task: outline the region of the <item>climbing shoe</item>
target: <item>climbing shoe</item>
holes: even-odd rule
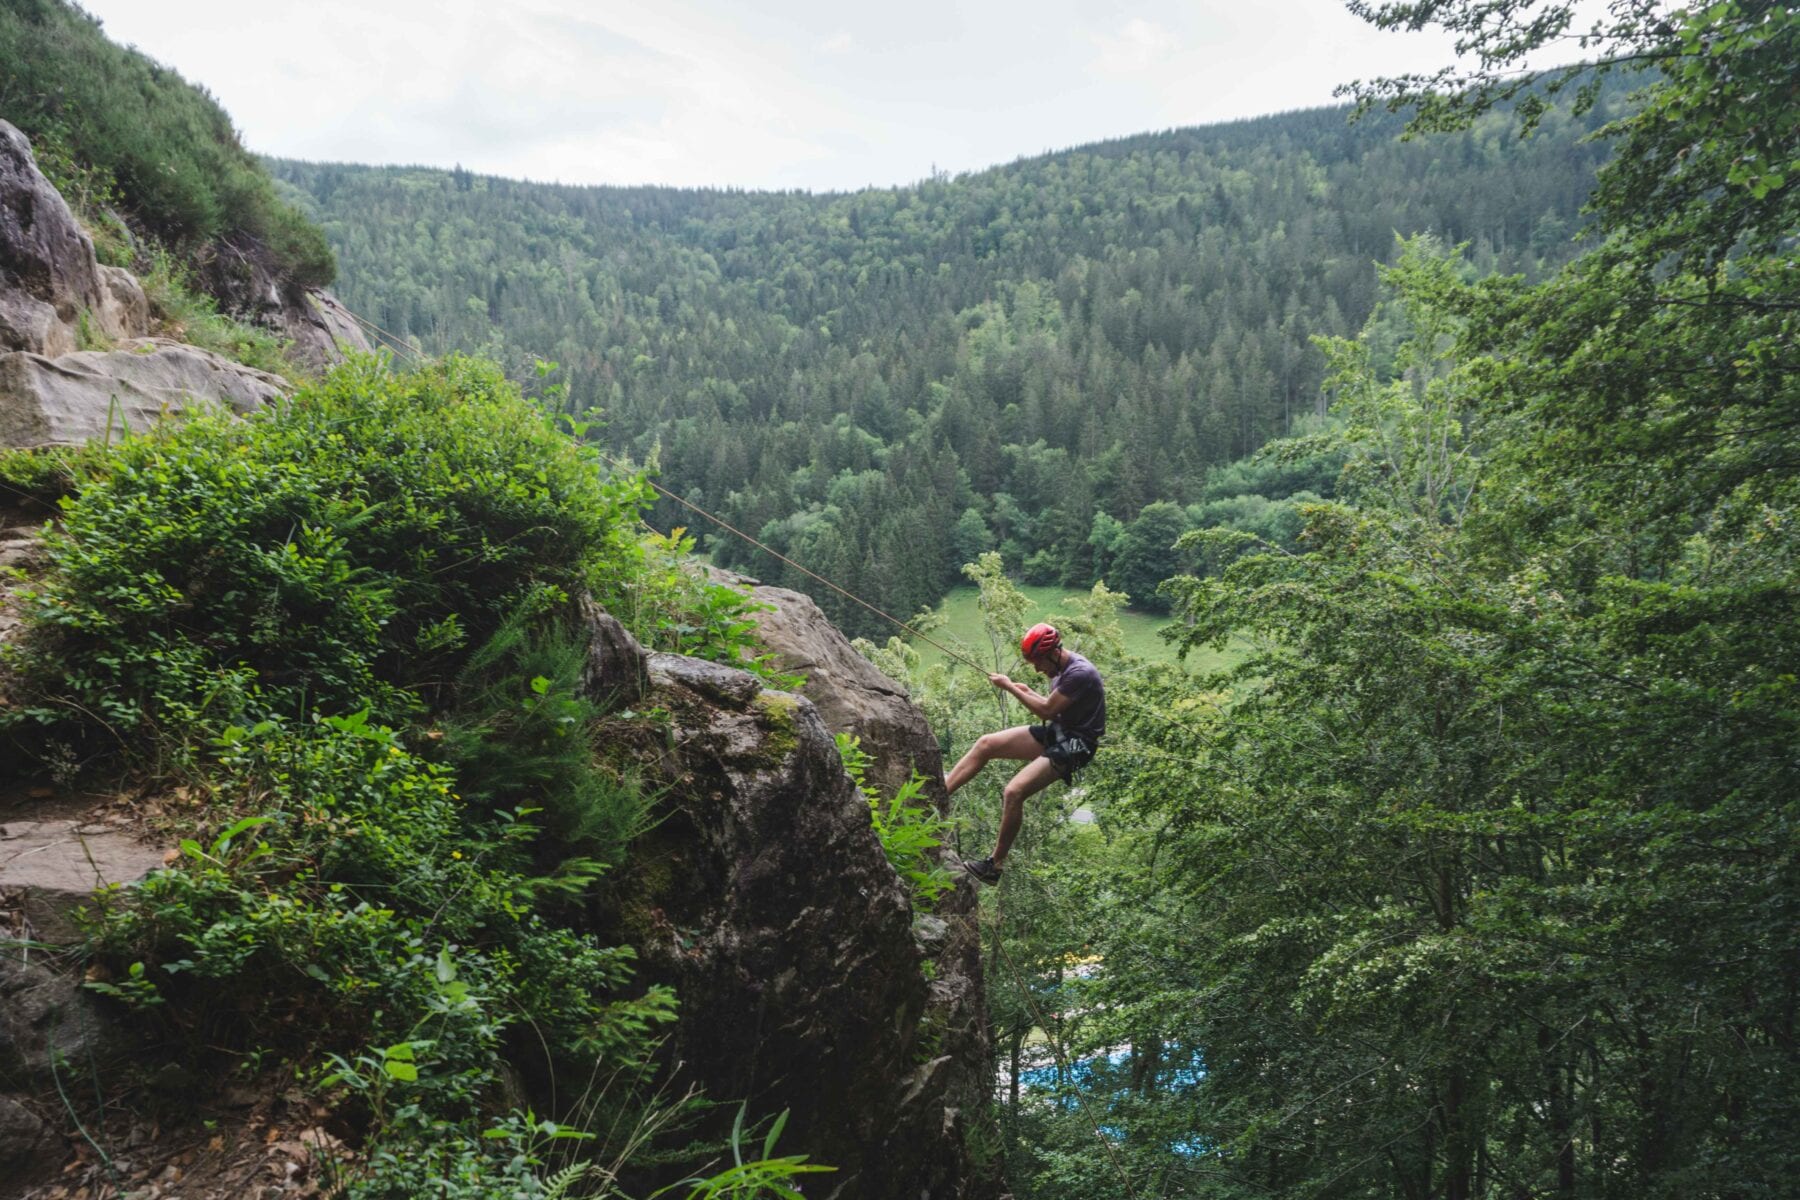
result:
[[[984,884],[997,884],[1003,872],[990,857],[977,860],[962,860],[961,865],[965,871]]]

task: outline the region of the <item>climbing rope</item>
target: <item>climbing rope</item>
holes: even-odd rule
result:
[[[947,655],[988,674],[980,664],[940,643],[906,623],[784,555],[726,521],[676,494],[646,476],[645,481],[659,493],[729,531],[758,549],[858,604],[916,637],[929,643]],[[627,466],[596,448],[601,458],[618,470],[629,470]]]

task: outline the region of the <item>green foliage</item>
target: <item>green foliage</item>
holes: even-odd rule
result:
[[[110,452],[107,446],[56,446],[25,449],[0,449],[0,489],[10,505],[54,509],[60,500],[75,493],[86,482],[105,472]]]
[[[845,769],[869,803],[873,827],[890,863],[908,886],[913,907],[918,912],[930,912],[940,897],[955,886],[953,876],[939,864],[937,851],[954,823],[938,815],[928,800],[920,799],[926,779],[917,772],[885,802],[875,787],[865,781],[869,759],[858,738],[845,732],[834,735]]]
[[[695,539],[679,525],[666,535],[647,530],[641,544],[642,562],[631,578],[621,581],[611,608],[633,634],[651,648],[729,663],[753,672],[777,689],[796,689],[803,680],[775,669],[772,656],[760,649],[753,613],[768,610],[735,587],[711,580],[694,559]]]
[[[783,1112],[772,1124],[762,1143],[760,1157],[746,1160],[745,1106],[740,1105],[730,1136],[730,1147],[734,1162],[733,1166],[711,1176],[690,1178],[654,1193],[652,1199],[688,1188],[684,1200],[707,1200],[739,1198],[750,1200],[767,1195],[787,1200],[804,1200],[803,1195],[786,1182],[801,1175],[836,1171],[834,1167],[808,1163],[805,1155],[774,1157],[775,1145],[786,1124],[787,1112]]]
[[[442,703],[442,689],[468,655],[464,642],[485,642],[527,596],[592,588],[605,600],[619,593],[644,555],[630,533],[643,485],[633,478],[602,483],[589,460],[487,364],[461,358],[402,374],[375,358],[342,367],[289,404],[246,420],[204,418],[117,446],[104,476],[64,502],[64,519],[50,546],[57,570],[30,603],[37,633],[18,660],[23,701],[6,723],[68,741],[159,732],[165,745],[236,719],[253,695],[266,711],[351,711],[368,705],[387,722]]]
[[[587,644],[559,619],[544,620],[543,608],[556,602],[552,594],[529,597],[469,659],[453,688],[454,707],[441,723],[442,747],[466,797],[489,810],[532,811],[543,828],[538,854],[553,868],[557,890],[575,893],[602,868],[616,864],[645,821],[648,803],[634,780],[616,778],[598,766],[591,731],[602,707],[581,693]],[[447,645],[448,634],[440,631],[434,638]]]
[[[1244,1181],[1281,1193],[1309,1193],[1331,1179],[1362,1190],[1501,1196],[1519,1188],[1571,1196],[1730,1194],[1776,1187],[1795,1167],[1769,1123],[1796,1106],[1791,1077],[1772,1065],[1792,1022],[1769,988],[1795,954],[1789,823],[1797,661],[1783,630],[1794,618],[1793,475],[1761,473],[1722,493],[1707,472],[1676,472],[1651,429],[1586,423],[1574,376],[1530,353],[1546,327],[1512,330],[1504,357],[1493,355],[1495,308],[1517,314],[1515,285],[1462,285],[1453,263],[1413,247],[1391,277],[1410,316],[1396,381],[1375,378],[1364,345],[1332,345],[1348,456],[1340,502],[1307,509],[1306,554],[1254,553],[1176,589],[1191,645],[1246,633],[1261,649],[1234,674],[1240,697],[1204,737],[1163,735],[1193,768],[1133,785],[1132,802],[1173,829],[1177,892],[1192,905],[1177,957],[1211,996],[1206,1017],[1175,1033],[1204,1048],[1212,1070],[1194,1099],[1197,1128],[1229,1151]],[[1628,373],[1640,344],[1616,326],[1608,357]],[[1764,428],[1721,452],[1765,451],[1785,434]],[[1549,376],[1562,386],[1518,406],[1520,384]],[[1297,1146],[1288,1119],[1300,1113],[1314,1141]],[[1676,376],[1658,400],[1678,404],[1688,382]],[[1541,286],[1540,297],[1568,295],[1561,279]]]
[[[347,1200],[413,1200],[419,1196],[438,1200],[560,1200],[574,1178],[585,1172],[586,1163],[551,1174],[551,1163],[591,1139],[593,1135],[538,1117],[530,1111],[512,1110],[477,1134],[438,1125],[419,1130],[410,1138],[385,1140],[369,1148],[360,1164],[337,1164],[333,1173]],[[382,1090],[388,1069],[398,1064],[384,1053],[359,1055],[354,1063],[339,1060],[340,1084],[352,1090]]]
[[[139,52],[112,44],[101,31],[100,22],[64,0],[29,0],[0,7],[0,111],[39,145],[52,148],[47,158],[57,184],[70,186],[75,201],[97,206],[117,201],[150,229],[184,252],[225,234],[244,233],[262,240],[299,284],[324,286],[335,278],[335,260],[322,232],[277,196],[267,171],[244,149],[226,114],[207,93]]]
[[[1188,528],[1188,518],[1179,505],[1167,502],[1157,502],[1145,507],[1135,519],[1124,528],[1117,541],[1117,554],[1111,568],[1111,582],[1126,594],[1135,598],[1140,606],[1155,611],[1166,612],[1168,607],[1158,592],[1161,583],[1181,570],[1181,558],[1176,544]]]
[[[244,811],[279,795],[282,806],[239,818],[205,840],[185,839],[177,867],[154,873],[133,891],[110,893],[95,926],[93,946],[102,963],[130,959],[124,983],[104,985],[138,1004],[172,999],[158,1010],[174,1028],[216,1040],[255,1039],[299,1060],[317,1054],[335,1067],[317,1085],[361,1108],[382,1145],[402,1159],[459,1122],[474,1120],[498,1083],[508,1027],[526,1022],[549,1052],[572,1061],[600,1060],[614,1070],[637,1070],[655,1026],[671,1018],[674,1001],[664,989],[628,995],[630,950],[602,948],[585,935],[550,924],[534,911],[529,848],[540,832],[526,814],[484,814],[463,804],[449,772],[404,749],[398,734],[358,714],[297,726],[274,718],[225,729],[212,748],[211,779],[221,811]]]
[[[8,486],[61,507],[51,572],[26,604],[27,637],[10,663],[8,732],[38,754],[113,753],[152,787],[173,767],[202,804],[173,867],[103,895],[90,932],[91,990],[136,1009],[178,1055],[239,1053],[250,1071],[273,1056],[290,1064],[362,1137],[355,1157],[336,1166],[346,1196],[551,1196],[577,1186],[561,1144],[587,1145],[611,1165],[575,1174],[608,1188],[675,1111],[643,1096],[656,1035],[675,1010],[668,989],[631,984],[631,949],[605,946],[583,931],[585,894],[642,826],[649,802],[633,780],[604,769],[593,736],[604,699],[585,694],[578,593],[630,615],[648,642],[742,659],[755,651],[743,595],[706,583],[678,562],[684,539],[637,539],[644,479],[610,476],[488,364],[459,358],[404,374],[370,357],[345,365],[286,405],[242,421],[210,416],[105,448],[0,457]],[[519,1077],[551,1078],[568,1068],[617,1090],[574,1103],[574,1124],[627,1132],[618,1146],[506,1105]],[[718,1194],[795,1174],[789,1160],[741,1164]]]

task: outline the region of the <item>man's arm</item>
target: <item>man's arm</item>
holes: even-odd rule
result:
[[[1012,680],[1004,674],[994,674],[989,676],[991,683],[1012,695],[1034,715],[1047,720],[1052,719],[1066,709],[1071,702],[1071,698],[1060,691],[1052,691],[1048,697],[1039,694],[1022,684]]]

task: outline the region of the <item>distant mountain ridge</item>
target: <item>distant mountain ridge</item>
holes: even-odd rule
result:
[[[1467,243],[1474,270],[1536,274],[1564,260],[1606,145],[1581,139],[1602,121],[1611,101],[1579,123],[1560,116],[1523,143],[1497,118],[1463,135],[1399,144],[1396,121],[1379,116],[1351,126],[1342,107],[1125,138],[905,187],[832,194],[530,184],[433,169],[271,162],[273,172],[326,231],[341,265],[343,298],[377,325],[427,351],[485,350],[525,379],[535,357],[557,361],[571,412],[600,408],[612,449],[659,459],[665,483],[860,593],[905,611],[936,601],[973,549],[998,548],[1029,581],[1087,583],[1103,565],[1091,543],[1098,517],[1129,524],[1152,501],[1195,502],[1209,470],[1243,456],[1319,409],[1322,360],[1308,338],[1356,331],[1376,309],[1376,262],[1391,257],[1397,233]],[[716,558],[792,587],[806,582],[744,546],[714,541]],[[867,616],[831,594],[818,597],[835,621],[872,633]],[[663,525],[691,524],[691,515],[665,504]]]

